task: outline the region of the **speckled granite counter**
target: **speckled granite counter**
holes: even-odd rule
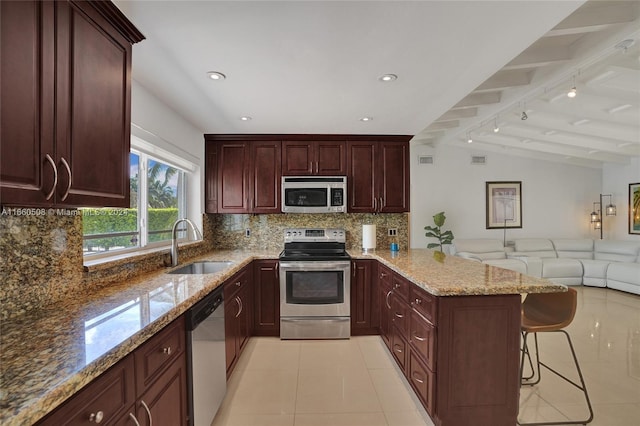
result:
[[[368,254],[364,254],[360,252],[350,251],[352,257],[358,259],[376,259],[435,296],[487,295],[533,293],[558,292],[567,291],[566,286],[554,283],[547,280],[528,276],[513,271],[426,249],[412,249],[407,251],[393,252],[382,250]]]
[[[101,288],[89,294],[68,299],[44,309],[31,312],[2,322],[0,337],[0,424],[7,426],[32,424],[41,418],[148,339],[239,270],[255,259],[277,259],[278,251],[219,251],[191,260],[230,260],[235,264],[220,273],[200,275],[165,274],[166,270],[141,276],[122,283]]]
[[[82,297],[76,297],[2,323],[0,339],[0,424],[8,426],[30,424],[37,421],[187,310],[195,303],[253,260],[278,258],[278,251],[219,251],[188,261],[205,260],[230,260],[235,264],[220,273],[201,275],[170,275],[164,270],[99,289]],[[354,258],[378,260],[436,296],[507,294],[564,291],[566,287],[544,280],[523,276],[518,273],[427,250],[408,250],[395,254],[385,251],[365,255],[354,251],[350,252]]]

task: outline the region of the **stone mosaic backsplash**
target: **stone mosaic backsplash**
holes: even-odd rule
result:
[[[376,224],[377,236],[377,250],[389,250],[390,242],[397,242],[401,250],[407,250],[409,218],[408,214],[364,214],[348,213],[346,214],[283,214],[261,215],[237,214],[217,214],[205,215],[212,224],[212,241],[214,248],[227,249],[234,249],[243,248],[253,250],[259,249],[274,250],[282,249],[285,228],[307,227],[328,228],[344,228],[346,232],[346,244],[348,250],[357,250],[362,248],[362,224]],[[397,237],[388,237],[388,228],[397,228]],[[251,235],[245,234],[248,229]]]
[[[0,320],[18,316],[25,312],[41,308],[77,294],[93,291],[95,287],[122,281],[163,268],[169,260],[167,250],[152,252],[88,267],[83,266],[82,235],[82,215],[64,215],[40,215],[28,216],[0,215]],[[203,243],[180,246],[180,261],[184,262],[215,249],[281,250],[283,246],[283,233],[286,228],[300,227],[341,228],[346,229],[347,245],[348,250],[361,250],[363,224],[377,224],[377,250],[388,250],[391,242],[397,242],[402,250],[406,250],[408,242],[408,214],[296,214],[246,215],[216,214],[203,216]],[[397,228],[398,237],[388,237],[388,228]],[[248,228],[251,235],[245,236]]]

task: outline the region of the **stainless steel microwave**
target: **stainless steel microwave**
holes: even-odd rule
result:
[[[347,200],[347,178],[344,176],[286,176],[282,178],[282,213],[345,213],[347,210],[346,206]]]

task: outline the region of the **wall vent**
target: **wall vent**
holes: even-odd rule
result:
[[[474,165],[486,165],[487,158],[485,157],[487,156],[471,156],[471,164]]]
[[[420,155],[419,158],[419,164],[422,165],[429,165],[434,163],[434,159],[432,155]]]

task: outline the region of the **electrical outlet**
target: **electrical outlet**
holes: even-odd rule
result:
[[[246,237],[250,237],[251,233],[251,232],[250,228],[246,228],[245,231],[245,235]]]
[[[397,228],[388,228],[388,236],[397,236]]]

